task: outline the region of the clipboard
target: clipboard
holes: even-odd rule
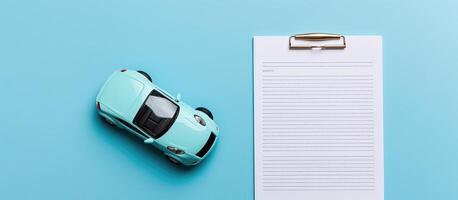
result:
[[[254,116],[255,200],[277,200],[288,199],[292,200],[309,199],[331,200],[340,199],[365,200],[384,200],[383,131],[383,87],[382,38],[378,36],[345,36],[340,34],[320,33],[307,33],[288,36],[254,36]]]

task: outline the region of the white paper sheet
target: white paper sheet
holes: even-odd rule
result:
[[[288,37],[258,36],[254,38],[254,85],[255,199],[262,200],[384,200],[383,133],[382,44],[381,36],[346,36],[347,48],[343,50],[289,50]]]

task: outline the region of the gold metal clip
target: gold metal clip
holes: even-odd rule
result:
[[[342,49],[346,48],[346,43],[345,38],[344,36],[339,34],[321,33],[307,33],[305,34],[297,34],[289,37],[289,45],[290,49],[310,49],[314,48],[329,49]],[[324,45],[317,45],[297,44],[293,44],[292,39],[296,40],[317,41],[340,40],[338,41],[342,40],[342,44]]]

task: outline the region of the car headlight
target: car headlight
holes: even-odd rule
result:
[[[206,126],[205,120],[201,117],[197,115],[194,115],[194,117],[197,122],[203,126]]]
[[[168,145],[167,149],[175,154],[176,154],[180,155],[185,153],[185,151],[175,147],[169,146]]]

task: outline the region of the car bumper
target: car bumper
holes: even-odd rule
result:
[[[175,155],[173,157],[180,161],[183,165],[187,165],[189,166],[196,165],[198,164],[208,156],[213,149],[218,139],[218,138],[217,134],[213,133],[212,133],[214,136],[215,137],[213,141],[206,151],[202,156],[200,156],[193,154]],[[211,140],[210,137],[209,140]],[[208,140],[207,143],[209,142]],[[205,149],[205,146],[204,147]]]

